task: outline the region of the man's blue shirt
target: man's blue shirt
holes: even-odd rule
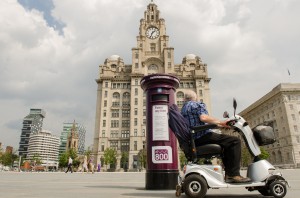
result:
[[[200,115],[204,115],[202,114],[208,115],[208,112],[204,103],[195,101],[188,101],[186,102],[185,102],[181,110],[181,113],[183,116],[188,122],[191,127],[192,127],[204,125],[206,124],[200,120]],[[206,130],[196,134],[196,139],[197,139],[210,132],[212,131],[210,130]]]

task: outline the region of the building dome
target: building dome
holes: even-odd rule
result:
[[[118,55],[113,55],[108,58],[110,61],[116,61],[121,57]]]
[[[188,60],[191,60],[196,59],[196,55],[194,54],[188,54],[184,57]]]

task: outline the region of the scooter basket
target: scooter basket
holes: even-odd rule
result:
[[[256,140],[259,145],[260,146],[272,144],[277,141],[276,140],[275,135],[272,127],[263,125],[259,125],[252,129],[254,136]]]

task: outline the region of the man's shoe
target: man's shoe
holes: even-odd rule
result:
[[[251,182],[251,179],[246,177],[243,177],[239,175],[237,176],[227,176],[226,174],[225,178],[225,182],[228,183],[244,183]]]

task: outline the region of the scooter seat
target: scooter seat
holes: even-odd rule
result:
[[[197,155],[198,158],[210,158],[214,156],[216,156],[216,157],[221,155],[222,153],[222,147],[220,145],[216,144],[205,144],[207,145],[198,146],[196,147]]]

